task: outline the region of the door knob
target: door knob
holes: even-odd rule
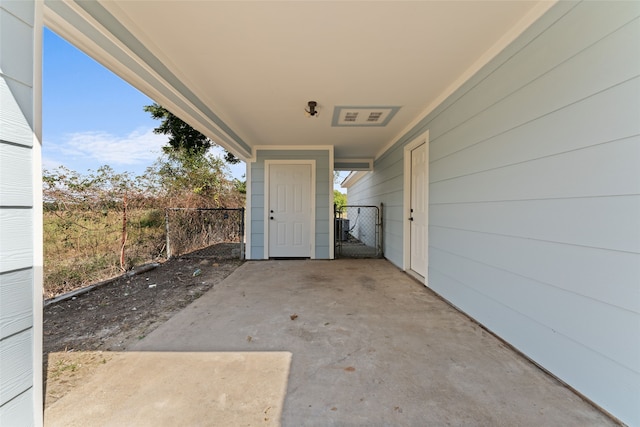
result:
[[[271,216],[270,219],[273,220],[274,218],[275,217]]]
[[[413,217],[409,217],[409,219],[408,217],[409,221],[413,221]]]

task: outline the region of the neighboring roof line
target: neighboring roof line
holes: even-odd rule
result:
[[[353,185],[366,175],[369,171],[352,171],[340,184],[342,188],[347,188],[347,189]]]

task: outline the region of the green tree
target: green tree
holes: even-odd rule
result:
[[[241,160],[225,150],[224,161],[208,152],[215,143],[165,108],[157,104],[143,106],[145,110],[155,119],[160,120],[160,125],[152,131],[155,133],[169,136],[169,145],[163,147],[164,156],[157,160],[155,164],[147,170],[146,185],[156,193],[169,198],[169,205],[187,207],[198,206],[203,207],[236,206],[243,204],[241,195],[246,184],[236,180],[230,181],[227,177],[229,171],[225,163],[235,164]]]
[[[150,186],[149,192],[166,199],[165,204],[168,206],[183,207],[237,207],[244,204],[243,197],[236,183],[227,178],[228,169],[224,161],[210,153],[196,155],[186,150],[178,150],[157,160],[144,174],[155,179],[147,179],[146,184]]]
[[[203,156],[215,143],[165,108],[155,103],[143,107],[144,111],[150,113],[153,118],[161,121],[160,125],[154,129],[154,133],[169,135],[168,146],[163,147],[164,152],[169,155],[180,152],[178,158],[182,158],[186,152],[193,156]],[[224,158],[227,163],[236,164],[241,161],[231,153],[225,150],[225,154]]]
[[[347,195],[339,191],[334,189],[334,203],[336,206],[337,210],[341,211],[347,204]]]
[[[154,129],[154,133],[168,135],[168,146],[163,147],[164,156],[157,160],[155,164],[147,170],[146,177],[142,179],[151,192],[159,196],[168,197],[168,205],[187,207],[202,207],[239,206],[243,204],[242,195],[246,184],[236,180],[231,181],[227,178],[229,171],[225,163],[234,164],[241,161],[232,154],[225,150],[224,160],[212,155],[208,150],[216,144],[204,135],[160,105],[154,104],[143,107],[145,111],[150,113],[153,118],[161,121],[160,125]]]
[[[237,191],[241,194],[247,195],[246,194],[246,179],[244,180],[240,180],[236,178],[234,178],[233,183]],[[245,177],[243,174],[243,178]]]

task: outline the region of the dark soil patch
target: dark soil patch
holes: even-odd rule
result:
[[[223,280],[242,263],[238,260],[217,261],[212,259],[178,258],[169,260],[153,270],[131,277],[117,279],[113,282],[67,300],[48,305],[44,310],[44,349],[45,379],[46,399],[48,404],[65,394],[64,386],[60,391],[60,383],[65,384],[68,379],[63,375],[51,375],[51,368],[57,368],[60,356],[53,357],[54,353],[63,353],[67,365],[75,366],[73,353],[109,351],[125,351],[134,343],[143,338],[161,324]],[[56,360],[56,366],[47,366],[50,355],[52,360]],[[56,389],[55,396],[48,396],[51,389]],[[46,383],[51,380],[57,381],[57,385]],[[73,372],[76,368],[67,370]]]

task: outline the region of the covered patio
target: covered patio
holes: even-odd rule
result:
[[[119,424],[169,423],[187,425],[185,414],[204,424],[235,425],[243,422],[216,418],[232,400],[226,379],[250,400],[236,400],[248,413],[269,380],[258,366],[238,376],[234,357],[282,361],[276,402],[260,409],[262,423],[282,421],[284,425],[370,424],[409,425],[450,424],[602,424],[607,420],[425,289],[424,284],[626,425],[640,426],[640,167],[640,48],[640,2],[581,1],[363,2],[294,1],[290,2],[1,0],[0,148],[0,425],[42,425],[42,235],[42,31],[46,26],[246,163],[246,259],[266,261],[249,264],[140,344],[140,349],[105,365],[104,381],[89,386],[93,400],[74,399],[67,416],[126,420]],[[347,185],[350,205],[384,206],[381,251],[388,261],[334,263],[334,171],[354,171]],[[308,257],[316,262],[283,263],[272,258]],[[418,284],[395,268],[422,276]],[[104,402],[108,410],[95,410],[95,402]],[[134,358],[141,368],[125,369]],[[172,397],[159,393],[162,384]]]
[[[385,259],[320,261],[280,260],[247,262],[221,283],[139,342],[133,352],[121,353],[99,369],[90,380],[54,404],[45,414],[45,425],[233,425],[338,426],[497,425],[562,425],[566,426],[615,425],[609,418]]]

